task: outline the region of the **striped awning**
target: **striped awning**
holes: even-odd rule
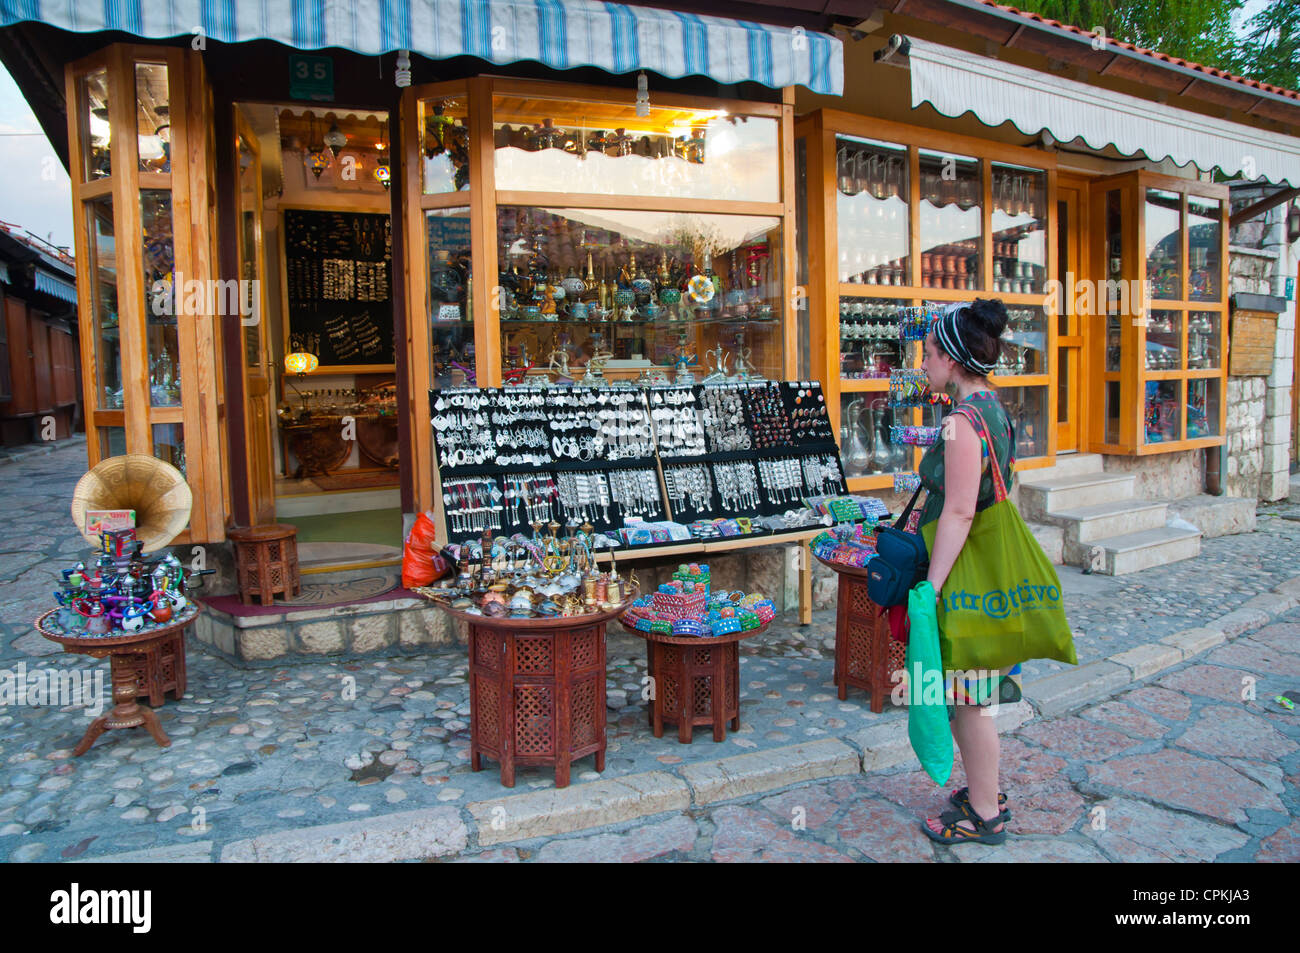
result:
[[[35,270],[34,285],[36,290],[46,293],[72,304],[77,304],[77,291],[74,283],[49,274],[39,269]]]
[[[301,50],[341,48],[376,56],[404,48],[437,60],[468,55],[499,65],[532,59],[559,70],[591,65],[616,74],[646,69],[671,78],[702,74],[726,85],[750,80],[773,88],[800,84],[820,94],[843,94],[843,49],[840,40],[825,34],[737,20],[591,0],[57,0],[5,0],[0,3],[0,27],[23,21],[38,21],[78,33],[117,29],[140,37],[163,38],[194,34],[199,27],[208,38],[231,43],[267,38]]]

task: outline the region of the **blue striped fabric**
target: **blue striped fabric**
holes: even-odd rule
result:
[[[337,46],[371,56],[406,48],[435,60],[468,54],[498,64],[532,59],[558,70],[590,65],[615,74],[646,70],[669,78],[703,74],[726,86],[749,80],[774,88],[798,84],[824,94],[843,94],[843,48],[840,40],[825,34],[795,32],[785,28],[676,11],[637,7],[605,0],[0,0],[0,27],[33,20],[75,32],[118,30],[148,39],[190,34],[197,25],[211,38],[228,44],[266,38],[305,51]]]

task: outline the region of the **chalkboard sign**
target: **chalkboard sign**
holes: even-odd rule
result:
[[[283,230],[288,308],[288,345],[291,351],[304,350],[316,354],[323,368],[395,364],[391,291],[392,234],[389,214],[285,209]]]

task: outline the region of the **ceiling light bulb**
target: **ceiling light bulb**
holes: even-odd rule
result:
[[[409,52],[403,49],[398,51],[395,75],[395,83],[397,87],[403,88],[410,86],[412,81]]]

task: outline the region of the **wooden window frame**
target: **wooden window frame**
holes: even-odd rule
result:
[[[1181,297],[1174,299],[1146,299],[1142,316],[1121,316],[1121,370],[1106,371],[1106,315],[1099,301],[1093,333],[1084,334],[1090,365],[1098,370],[1083,392],[1090,411],[1085,415],[1087,451],[1113,455],[1149,456],[1225,445],[1227,406],[1229,289],[1229,186],[1138,170],[1091,181],[1091,219],[1094,224],[1088,240],[1093,266],[1089,273],[1103,282],[1107,274],[1105,205],[1107,192],[1120,192],[1122,261],[1121,280],[1146,288],[1145,194],[1148,187],[1179,193],[1181,215],[1179,272]],[[1196,300],[1188,297],[1190,272],[1188,208],[1188,196],[1216,199],[1221,202],[1219,301]],[[1147,382],[1166,380],[1181,381],[1180,439],[1151,443],[1145,441],[1145,391]],[[1147,322],[1150,311],[1173,311],[1182,315],[1180,337],[1182,368],[1171,370],[1150,370],[1145,365]],[[1187,381],[1204,379],[1220,381],[1217,435],[1187,439]],[[1188,369],[1188,315],[1196,310],[1219,313],[1219,368]],[[1119,381],[1121,417],[1117,440],[1106,440],[1106,383]]]
[[[426,396],[432,385],[431,346],[428,313],[428,253],[423,214],[430,209],[470,208],[472,273],[470,282],[476,377],[479,386],[500,386],[502,377],[502,343],[499,311],[493,293],[498,275],[497,208],[504,205],[622,210],[664,210],[716,214],[768,215],[780,219],[782,235],[782,374],[790,380],[798,367],[795,286],[794,90],[785,87],[780,103],[745,101],[664,93],[654,95],[654,106],[726,110],[773,118],[778,121],[779,198],[772,202],[729,201],[510,190],[496,190],[493,130],[493,97],[504,93],[563,102],[588,101],[631,105],[632,91],[601,86],[482,76],[414,87],[404,90],[400,105],[404,194],[402,203],[407,291],[407,348],[413,396],[409,408],[415,468],[416,509],[436,511],[440,522],[442,501],[434,498],[435,467]],[[426,99],[466,97],[470,145],[470,187],[463,192],[423,193],[419,104]]]
[[[181,369],[181,405],[174,407],[153,407],[149,393],[147,319],[149,289],[144,287],[141,192],[149,189],[170,192],[175,272],[186,280],[209,281],[213,276],[213,241],[215,220],[209,199],[213,168],[211,94],[199,55],[187,49],[115,43],[64,68],[72,184],[83,386],[86,412],[88,466],[93,467],[103,459],[99,428],[124,427],[127,452],[154,456],[152,429],[155,424],[183,424],[187,477],[194,498],[190,523],[172,544],[224,541],[228,486],[223,470],[218,423],[217,317],[177,315],[177,361]],[[104,195],[112,198],[119,327],[122,357],[123,409],[100,410],[93,307],[96,290],[87,245],[91,241],[85,203]],[[165,173],[139,171],[136,89],[137,63],[154,63],[167,66],[172,171]],[[101,68],[106,70],[109,94],[111,175],[97,179],[87,179],[82,118],[81,77]]]

